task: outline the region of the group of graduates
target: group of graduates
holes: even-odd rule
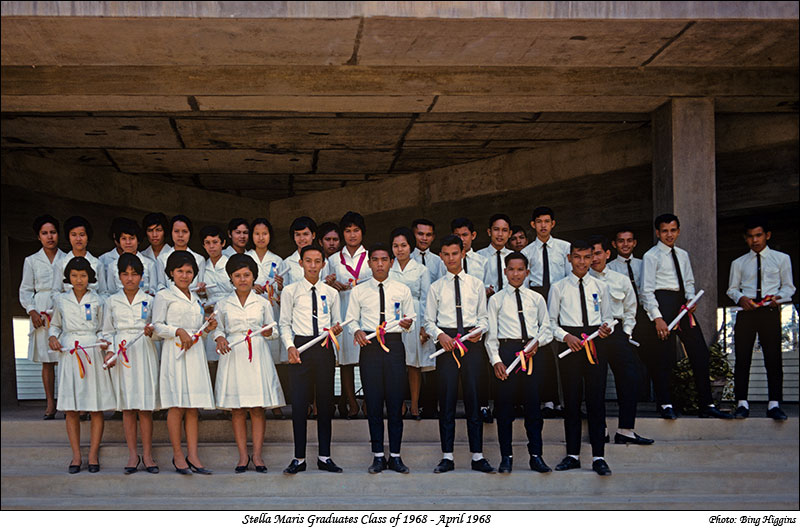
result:
[[[651,376],[661,417],[675,420],[669,379],[675,360],[675,337],[680,339],[691,363],[699,396],[701,417],[734,418],[714,405],[709,380],[709,349],[693,314],[696,289],[688,252],[676,246],[681,224],[675,214],[661,214],[653,222],[658,242],[639,259],[632,256],[638,241],[632,229],[619,229],[611,241],[602,236],[568,242],[552,237],[556,216],[549,207],[537,207],[531,217],[534,239],[502,213],[490,217],[487,230],[491,245],[477,251],[471,247],[478,234],[470,219],[456,218],[434,254],[435,224],[426,218],[392,230],[386,243],[362,246],[367,229],[362,215],[348,211],[339,222],[318,226],[309,216],[295,219],[288,230],[297,250],[284,260],[269,250],[274,232],[268,219],[232,219],[226,230],[205,226],[199,234],[207,259],[188,248],[194,226],[187,216],[150,213],[140,223],[121,217],[112,222],[113,249],[97,258],[86,250],[93,230],[86,218],[70,217],[62,227],[72,249],[66,254],[58,248],[59,222],[48,214],[37,218],[32,226],[43,248],[25,260],[19,300],[31,319],[29,358],[42,364],[48,419],[63,410],[73,454],[69,473],[81,471],[80,422],[83,414],[92,414],[88,472],[98,472],[104,411],[121,410],[129,454],[124,473],[160,471],[152,453],[153,412],[165,409],[176,472],[209,474],[198,453],[198,409],[229,409],[239,456],[235,472],[268,471],[262,456],[266,408],[279,418],[287,396],[292,407],[294,455],[283,474],[292,475],[306,470],[306,418],[317,418],[319,470],[342,472],[331,458],[331,420],[335,412],[334,373],[340,367],[342,397],[338,404],[340,417],[358,417],[354,367],[358,364],[373,457],[368,472],[410,472],[400,457],[404,418],[438,417],[442,456],[434,473],[453,471],[456,403],[462,393],[473,471],[511,473],[513,465],[512,426],[515,416],[524,416],[530,469],[542,473],[552,471],[542,457],[542,419],[563,416],[567,452],[556,471],[580,468],[581,404],[585,399],[593,470],[600,475],[612,474],[603,454],[607,436],[605,400],[607,369],[614,371],[620,415],[613,443],[647,445],[655,442],[634,432],[639,390],[650,382],[640,377],[642,362]],[[753,345],[757,334],[764,353],[769,383],[768,416],[781,421],[782,375],[779,307],[794,295],[789,257],[766,246],[771,234],[764,219],[752,218],[743,232],[750,252],[732,263],[729,295],[741,308],[735,327],[737,418],[748,417],[747,389]],[[483,455],[483,425],[496,419],[501,460],[496,470]],[[252,423],[252,454],[248,454],[246,422],[248,412]],[[389,456],[385,456],[384,415],[388,424]],[[55,364],[59,367],[58,398],[54,394]],[[142,457],[138,454],[137,431],[142,433]]]

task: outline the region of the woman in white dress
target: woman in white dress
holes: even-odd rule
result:
[[[139,288],[144,268],[142,260],[132,253],[124,253],[116,261],[119,279],[123,289],[107,298],[104,311],[102,337],[112,348],[105,356],[116,395],[116,410],[122,411],[124,432],[129,452],[128,462],[124,468],[125,474],[132,474],[138,470],[140,459],[137,449],[137,417],[141,427],[142,443],[142,462],[149,473],[158,473],[159,469],[152,456],[153,412],[159,408],[158,384],[159,367],[156,349],[150,338],[153,334],[151,319],[154,298]]]
[[[169,288],[171,283],[166,273],[166,267],[167,261],[172,252],[179,250],[188,251],[195,259],[197,270],[191,286],[195,291],[199,286],[199,284],[205,281],[204,277],[205,261],[203,257],[189,248],[189,244],[193,230],[193,225],[190,219],[184,215],[180,214],[173,217],[170,221],[170,234],[173,245],[172,247],[167,246],[159,253],[156,265],[159,269],[159,276],[161,283],[158,289]]]
[[[29,334],[28,361],[42,363],[42,378],[47,404],[43,420],[55,419],[56,408],[55,391],[55,367],[59,357],[57,352],[50,352],[48,348],[50,322],[53,312],[53,303],[54,265],[65,255],[58,247],[58,238],[59,222],[50,215],[44,215],[34,219],[33,230],[42,246],[39,251],[24,259],[22,281],[19,288],[19,301],[31,320]]]
[[[253,449],[252,461],[257,472],[267,473],[267,469],[263,461],[262,452],[265,433],[265,408],[284,407],[285,401],[268,343],[277,338],[277,326],[260,333],[263,337],[258,337],[258,330],[265,326],[276,322],[269,301],[251,291],[259,267],[250,255],[234,255],[228,261],[226,268],[236,291],[218,304],[218,327],[214,334],[218,350],[221,354],[215,389],[218,408],[232,409],[232,426],[240,458],[234,470],[237,474],[247,470],[251,459],[247,451],[246,417],[249,411],[252,425]],[[242,339],[247,339],[231,349],[229,344]]]
[[[159,291],[155,297],[152,320],[156,335],[163,339],[159,383],[160,404],[164,408],[168,408],[167,421],[168,432],[173,451],[173,464],[177,472],[183,474],[197,473],[206,474],[212,473],[202,465],[198,453],[198,408],[214,409],[214,399],[204,347],[203,335],[215,329],[217,323],[213,315],[205,319],[202,307],[195,293],[189,290],[198,270],[198,266],[193,255],[186,250],[176,250],[167,258],[165,271],[170,280],[170,287]],[[185,428],[188,456],[184,455],[181,443],[181,422]]]
[[[417,420],[421,419],[419,407],[419,401],[421,385],[421,372],[435,370],[435,361],[430,359],[429,355],[434,351],[433,342],[425,331],[422,318],[430,285],[430,274],[428,268],[410,257],[415,245],[415,239],[411,230],[405,227],[398,227],[391,232],[392,250],[395,256],[395,260],[391,270],[391,276],[409,287],[414,301],[415,312],[418,316],[414,320],[415,332],[403,334],[403,341],[405,345],[411,403],[410,404],[410,415]]]
[[[83,256],[88,260],[97,277],[97,283],[88,286],[104,299],[107,293],[105,277],[105,272],[100,263],[99,259],[92,255],[87,249],[88,244],[93,236],[93,230],[89,221],[81,216],[72,216],[65,221],[63,229],[65,235],[72,249],[59,260],[54,261],[54,274],[53,297],[59,293],[71,291],[72,287],[69,283],[64,282],[63,272],[67,262],[74,257]]]
[[[273,233],[272,224],[265,218],[256,218],[250,224],[250,233],[254,248],[245,253],[255,261],[258,268],[258,272],[254,285],[255,292],[267,299],[271,306],[275,319],[279,320],[279,293],[284,287],[284,278],[278,272],[284,268],[283,261],[279,256],[268,249]],[[269,348],[275,364],[288,363],[288,354],[286,350],[282,349],[279,341],[270,342]]]
[[[99,451],[104,425],[103,411],[115,409],[116,401],[109,374],[103,367],[103,353],[99,346],[103,314],[103,306],[99,296],[87,287],[98,280],[95,273],[86,257],[74,257],[66,265],[64,271],[65,280],[73,286],[72,291],[59,295],[55,300],[53,318],[51,323],[49,345],[52,351],[59,352],[59,384],[57,409],[65,412],[67,432],[73,455],[69,468],[71,474],[79,472],[81,465],[80,438],[80,411],[91,412],[91,433],[88,466],[89,473],[99,472]]]

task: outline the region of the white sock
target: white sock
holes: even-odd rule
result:
[[[480,453],[473,453],[472,456],[472,461],[478,461],[484,458],[483,454],[479,452]]]
[[[635,434],[633,430],[631,429],[622,429],[618,428],[616,432],[621,435],[626,436],[630,438],[635,438]]]
[[[604,457],[593,456],[592,461],[594,462],[600,460],[604,460]]]
[[[553,409],[554,407],[554,403],[550,401],[546,402],[545,402],[542,408],[548,408]]]
[[[374,453],[374,457],[378,458],[380,457],[384,457],[384,453],[382,452],[377,452],[379,453]]]
[[[443,459],[451,460],[452,461],[454,460],[453,453],[443,453]]]
[[[400,456],[400,454],[398,453],[390,453],[390,456],[393,458],[399,458]]]
[[[743,407],[749,410],[749,404],[747,400],[739,400],[738,403],[737,407]]]
[[[768,406],[768,410],[779,407],[779,402],[777,401],[769,401]]]
[[[567,456],[572,458],[578,461],[579,461],[579,455],[570,455],[568,454]]]
[[[295,460],[297,460],[299,464],[301,464],[305,462],[305,458],[297,458],[296,456]]]
[[[327,456],[318,456],[319,461],[323,463],[329,462],[330,458],[331,457]]]
[[[661,405],[662,410],[666,409],[667,408],[671,408],[672,406],[672,404],[665,404]]]

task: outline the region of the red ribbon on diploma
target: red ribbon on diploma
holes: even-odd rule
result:
[[[588,339],[588,335],[582,332],[581,336],[583,340],[582,343],[585,349],[587,356],[588,361],[593,365],[597,363],[597,355],[595,345],[593,341]]]
[[[386,322],[381,323],[376,329],[376,337],[380,346],[386,353],[390,352],[389,348],[385,344],[385,338],[386,330],[385,332]]]
[[[335,335],[330,328],[323,328],[323,331],[327,332],[328,336],[323,340],[322,345],[324,347],[330,347],[331,342],[335,345],[337,350],[339,349],[339,344],[337,340]]]
[[[688,316],[690,320],[690,327],[692,328],[696,327],[696,321],[693,315],[689,310],[690,308],[685,304],[683,305],[682,305],[680,309],[681,311],[686,310]],[[680,325],[680,321],[676,326],[676,327],[679,331],[681,329]]]
[[[533,354],[532,352],[526,352],[523,350],[521,350],[514,355],[520,357],[520,364],[515,373],[519,372],[521,370],[527,373],[527,375],[532,375],[533,367],[533,362],[531,358]]]
[[[245,337],[245,342],[247,343],[249,356],[248,354],[249,363],[250,362],[252,363],[253,352],[252,347],[252,331],[253,330],[249,329],[248,330]]]
[[[766,305],[771,303],[772,301],[777,299],[778,298],[774,295],[767,295],[759,302],[755,304],[758,307],[762,307]]]
[[[45,322],[45,327],[49,328],[52,319],[52,315],[49,313],[42,311],[44,312],[40,312],[40,315],[45,318],[44,319],[46,323]]]
[[[92,363],[87,351],[78,343],[80,342],[76,340],[74,344],[75,344],[73,349],[69,350],[69,354],[75,354],[79,364],[79,375],[82,380],[85,376],[85,368],[78,352],[78,350],[82,350],[84,354],[89,365],[93,364]]]
[[[118,348],[117,355],[122,357],[123,360],[121,361],[124,366],[130,368],[129,361],[127,354],[127,340],[123,340],[119,343]]]

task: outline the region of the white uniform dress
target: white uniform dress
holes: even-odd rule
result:
[[[275,321],[269,301],[254,293],[250,293],[243,307],[235,292],[218,303],[218,328],[210,334],[215,338],[223,336],[231,343],[244,338],[250,329],[253,333],[249,349],[247,340],[232,348],[230,352],[220,357],[215,386],[215,394],[218,408],[229,409],[259,407],[272,408],[284,406],[285,401],[268,343],[277,342],[278,326],[274,327],[271,336],[267,338],[255,333],[261,327]]]
[[[138,287],[147,294],[154,296],[159,288],[159,279],[158,268],[156,264],[151,258],[138,252],[136,255],[140,260],[143,266],[143,273]],[[119,256],[115,256],[108,264],[105,271],[106,278],[105,283],[108,295],[122,292],[123,286],[119,276],[118,266]]]
[[[190,335],[198,330],[204,323],[204,312],[195,293],[191,293],[191,300],[173,284],[169,288],[159,291],[155,298],[152,319],[156,334],[163,339],[160,368],[159,385],[159,394],[162,408],[177,407],[215,409],[213,392],[205,354],[204,341],[202,337],[178,358],[181,347],[176,332],[181,327]]]
[[[331,274],[336,274],[336,281],[350,286],[350,289],[339,292],[341,313],[340,323],[345,320],[352,287],[371,278],[372,272],[367,263],[367,251],[363,246],[359,246],[354,255],[350,256],[346,248],[330,256],[321,275],[322,280]],[[339,341],[340,347],[338,354],[338,364],[343,365],[352,365],[359,363],[360,348],[354,341],[353,333],[350,328],[345,328]]]
[[[88,346],[100,341],[103,312],[103,304],[100,298],[95,292],[88,290],[81,300],[77,300],[73,291],[61,294],[55,298],[53,319],[50,328],[50,335],[58,339],[63,349],[59,356],[57,411],[103,411],[116,409],[116,401],[110,375],[103,367],[104,354],[100,348],[76,348],[76,340],[80,346]],[[81,378],[81,366],[84,374]]]
[[[284,268],[283,260],[276,254],[268,250],[261,261],[254,248],[245,253],[253,258],[258,266],[259,272],[256,283],[262,286],[273,281],[275,276]],[[288,363],[288,353],[286,349],[281,347],[280,341],[270,341],[268,346],[275,364],[284,363]],[[279,298],[279,293],[276,282],[272,284],[273,292],[271,296],[266,292],[262,295],[264,299],[269,300],[275,321],[279,320],[280,311]]]
[[[414,305],[415,319],[410,333],[404,333],[402,337],[406,353],[406,365],[419,368],[425,371],[435,370],[435,360],[430,359],[429,355],[434,352],[434,339],[430,339],[424,344],[420,343],[420,330],[424,325],[424,312],[427,295],[430,285],[430,273],[427,267],[410,258],[405,269],[401,269],[399,263],[396,259],[389,274],[391,278],[406,285],[410,290]]]
[[[150,337],[144,336],[126,348],[128,367],[123,364],[125,359],[120,353],[114,366],[109,369],[116,397],[116,410],[143,410],[152,411],[160,408],[158,391],[159,365],[156,349]],[[154,298],[138,289],[131,304],[123,291],[110,296],[105,303],[102,333],[102,338],[111,343],[109,351],[117,352],[122,341],[128,344],[143,331],[146,325],[151,322]]]
[[[228,259],[224,254],[218,260],[216,264],[212,263],[210,259],[206,259],[204,271],[204,282],[208,285],[215,285],[212,287],[206,287],[206,298],[204,304],[205,308],[211,307],[215,307],[217,303],[226,297],[234,291],[234,287],[225,269]],[[219,355],[216,351],[216,344],[212,333],[205,336],[206,348],[206,357],[208,361],[219,361]]]
[[[64,292],[68,292],[72,290],[72,285],[68,283],[64,282],[64,270],[68,262],[75,257],[72,251],[63,255],[60,259],[54,260],[53,265],[54,276],[53,279],[53,296]],[[98,258],[97,258],[87,251],[85,257],[90,264],[95,273],[97,282],[89,284],[89,288],[99,294],[101,299],[105,299],[107,292],[105,270],[102,266]]]
[[[20,303],[27,313],[33,310],[38,311],[45,325],[37,329],[30,323],[29,337],[28,360],[39,363],[58,362],[59,358],[59,353],[49,353],[49,329],[53,306],[53,293],[54,275],[54,264],[59,262],[65,255],[59,248],[51,264],[44,250],[40,249],[39,251],[25,258],[23,266],[23,275],[19,290],[19,297]]]
[[[157,266],[160,284],[159,289],[169,288],[174,283],[171,281],[166,273],[166,264],[169,257],[175,250],[175,249],[171,247],[170,248],[164,247],[157,258]],[[201,282],[205,282],[204,276],[205,264],[205,258],[190,249],[186,249],[194,256],[198,268],[198,272],[189,287],[195,288]]]

